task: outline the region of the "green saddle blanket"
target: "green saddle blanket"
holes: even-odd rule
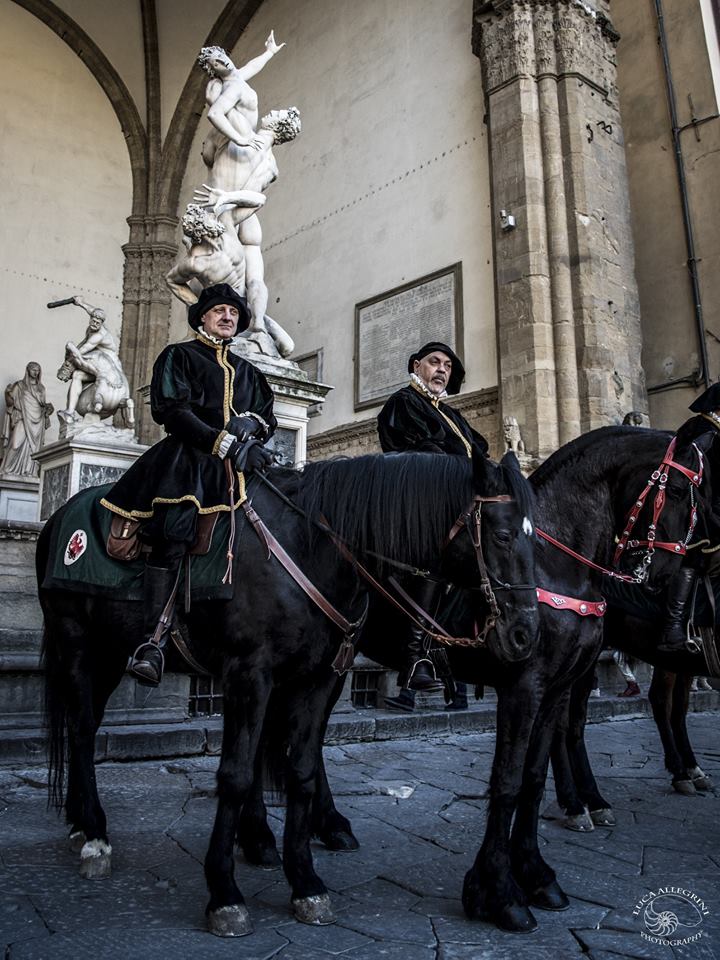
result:
[[[121,595],[124,599],[142,601],[144,556],[129,562],[112,559],[107,553],[106,544],[113,514],[98,501],[111,489],[112,483],[83,490],[68,502],[59,517],[55,519],[50,542],[49,553],[43,588],[68,590],[110,597]],[[192,600],[211,599],[229,599],[232,595],[232,585],[222,583],[227,563],[227,545],[229,529],[229,513],[222,512],[214,528],[209,552],[202,556],[186,557],[185,562],[190,564],[191,596]]]

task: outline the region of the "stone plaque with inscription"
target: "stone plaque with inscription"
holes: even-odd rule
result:
[[[408,382],[407,363],[409,355],[428,341],[443,341],[457,351],[462,341],[462,284],[461,263],[449,267],[418,279],[356,305],[355,312],[355,410],[380,404],[391,394]]]

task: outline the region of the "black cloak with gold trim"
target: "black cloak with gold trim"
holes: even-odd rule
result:
[[[192,503],[202,514],[230,510],[224,462],[216,454],[225,432],[224,427],[232,415],[250,412],[258,414],[268,424],[268,437],[272,435],[277,425],[273,412],[273,394],[263,374],[249,362],[230,352],[230,341],[213,343],[199,334],[194,340],[169,345],[159,356],[154,365],[150,392],[152,416],[156,422],[164,426],[168,435],[142,455],[116,483],[101,502],[110,510],[126,518],[139,519],[152,517],[157,504]]]
[[[483,454],[487,455],[488,445],[484,437],[472,428],[461,414],[443,402],[429,397],[412,383],[392,395],[385,404],[377,418],[380,443],[384,452],[405,452],[414,451],[469,456],[469,445],[475,444]]]

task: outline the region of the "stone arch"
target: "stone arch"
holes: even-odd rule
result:
[[[147,138],[142,121],[134,101],[124,82],[103,52],[76,22],[49,0],[13,0],[16,4],[29,12],[55,32],[76,54],[99,83],[109,100],[121,126],[129,153],[133,187],[132,211],[133,215],[144,213],[147,195]]]

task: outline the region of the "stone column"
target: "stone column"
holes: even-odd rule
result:
[[[153,363],[160,352],[168,344],[171,294],[164,280],[177,254],[175,231],[178,222],[176,218],[164,216],[132,216],[127,219],[130,227],[130,240],[122,247],[125,254],[123,323],[120,350],[121,360],[136,401],[137,435],[142,443],[153,443],[161,437],[161,430],[152,420],[149,408],[137,391],[150,382]]]
[[[518,418],[529,453],[542,458],[580,432],[620,420],[628,409],[648,409],[640,358],[640,332],[624,151],[615,85],[615,48],[618,38],[607,19],[608,0],[474,0],[473,49],[481,61],[487,106],[494,215],[500,380],[502,414]],[[500,222],[501,209],[516,219],[514,228]]]

